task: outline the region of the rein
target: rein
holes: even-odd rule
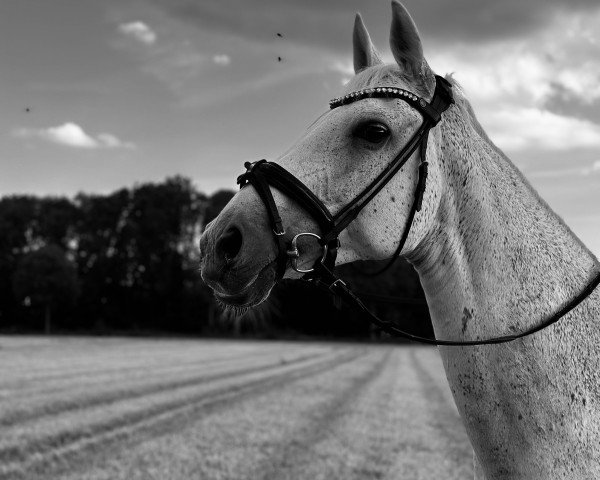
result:
[[[237,181],[241,189],[248,184],[253,185],[265,205],[278,248],[276,272],[276,282],[282,279],[289,262],[295,271],[304,274],[303,278],[339,297],[349,305],[359,309],[378,327],[389,334],[425,344],[449,346],[467,346],[506,343],[535,333],[554,323],[584,300],[600,283],[600,274],[590,281],[584,290],[552,316],[537,326],[518,334],[471,341],[453,341],[417,336],[400,329],[390,322],[382,320],[370,311],[350,289],[347,284],[333,273],[338,249],[340,245],[339,236],[359,214],[363,209],[387,184],[405,164],[416,150],[420,148],[420,163],[418,169],[418,179],[410,211],[396,250],[387,265],[375,274],[382,273],[399,257],[408,237],[416,213],[420,211],[427,180],[428,166],[426,154],[429,131],[439,123],[443,113],[453,103],[452,86],[446,79],[436,75],[436,85],[431,102],[409,91],[394,87],[366,88],[329,101],[332,109],[366,98],[396,98],[401,99],[420,112],[423,117],[421,126],[396,156],[371,183],[337,213],[333,215],[319,198],[297,178],[275,162],[264,160],[245,163],[246,172],[238,177]],[[317,223],[322,233],[303,232],[294,236],[288,245],[285,239],[286,232],[271,191],[271,186],[277,188],[299,204]],[[309,270],[298,267],[299,257],[298,240],[303,237],[315,238],[323,249],[322,255]]]

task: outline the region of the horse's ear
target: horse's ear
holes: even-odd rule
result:
[[[403,5],[397,0],[392,0],[392,22],[390,34],[390,44],[393,55],[398,65],[402,67],[410,73],[417,73],[421,71],[424,61],[422,46],[419,34],[416,26],[410,15]]]
[[[353,35],[354,65],[355,73],[358,73],[364,69],[371,66],[382,63],[382,61],[372,42],[368,32],[362,20],[361,14],[357,13],[355,19]]]

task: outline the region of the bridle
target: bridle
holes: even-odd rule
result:
[[[446,110],[453,101],[451,84],[441,77],[436,77],[436,87],[431,103],[409,91],[394,87],[381,87],[364,89],[333,100],[329,103],[332,109],[366,98],[400,98],[422,113],[424,120],[419,128],[404,147],[373,181],[335,215],[332,215],[323,203],[313,192],[294,176],[278,164],[264,160],[244,163],[247,171],[238,177],[237,182],[241,188],[249,183],[254,186],[266,207],[272,229],[277,241],[279,252],[277,262],[277,279],[281,279],[286,269],[288,260],[292,258],[292,267],[301,273],[310,274],[307,278],[315,278],[322,268],[333,269],[339,245],[338,235],[358,216],[360,212],[387,184],[408,160],[417,148],[421,147],[421,160],[418,172],[419,176],[413,202],[402,237],[398,245],[397,254],[401,251],[409,232],[416,212],[420,210],[427,177],[427,163],[425,158],[429,131],[440,121],[442,112]],[[275,187],[297,202],[317,223],[322,232],[320,236],[313,233],[301,233],[292,238],[290,250],[284,240],[285,231],[269,186]],[[299,256],[297,241],[303,236],[315,237],[323,248],[323,256],[311,269],[305,270],[296,267]]]
[[[374,315],[350,289],[347,284],[333,273],[339,242],[339,234],[350,225],[369,202],[378,194],[405,164],[416,150],[420,148],[420,159],[417,184],[414,193],[412,205],[396,250],[390,261],[382,271],[386,269],[399,257],[406,242],[416,213],[420,211],[426,186],[428,164],[426,160],[427,141],[430,130],[438,124],[444,111],[453,103],[452,86],[445,78],[435,75],[436,84],[433,96],[430,102],[412,92],[396,87],[376,87],[356,91],[330,101],[330,108],[333,109],[366,98],[399,98],[421,113],[423,122],[404,147],[371,183],[337,213],[333,215],[319,198],[295,176],[276,163],[263,160],[245,163],[246,172],[238,177],[237,181],[241,189],[248,184],[253,185],[265,206],[278,248],[276,272],[276,282],[283,277],[289,261],[294,270],[303,274],[304,279],[330,291],[350,305],[357,307],[367,315],[372,323],[390,334],[427,344],[453,346],[479,345],[509,342],[536,332],[554,323],[586,298],[600,282],[600,273],[595,277],[580,294],[563,307],[554,315],[537,326],[518,334],[473,341],[452,341],[432,339],[408,333]],[[295,235],[288,245],[285,239],[286,232],[271,191],[271,186],[276,188],[298,203],[316,222],[320,229],[321,235],[311,232],[305,232]],[[303,237],[313,238],[321,245],[323,252],[310,269],[303,269],[298,266],[299,257],[298,240]]]

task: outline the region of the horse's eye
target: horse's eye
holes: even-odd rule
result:
[[[369,123],[360,125],[354,132],[354,135],[359,138],[366,140],[368,142],[375,144],[381,143],[383,141],[389,136],[389,132],[388,128],[384,125],[379,123]]]

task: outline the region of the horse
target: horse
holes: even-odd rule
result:
[[[436,337],[469,342],[533,328],[586,288],[599,266],[598,260],[549,207],[507,157],[488,137],[456,81],[446,76],[455,98],[429,133],[423,149],[414,148],[402,167],[339,234],[338,264],[359,260],[382,260],[393,256],[411,213],[415,215],[399,253],[415,267],[424,290]],[[597,288],[557,322],[525,338],[495,345],[439,347],[449,386],[474,451],[475,479],[600,479],[600,293]],[[271,185],[271,199],[286,229],[273,230],[272,208],[265,208],[264,194],[255,183],[241,188],[217,218],[207,226],[200,240],[202,277],[222,304],[241,311],[263,302],[280,276],[298,278],[323,256],[323,244],[305,241],[294,269],[279,260],[280,248],[301,232],[322,232],[324,226],[296,199]],[[341,212],[410,140],[423,122],[424,114],[401,98],[365,95],[330,110],[311,125],[297,142],[276,161],[311,190],[331,213]],[[418,30],[405,7],[393,0],[390,45],[396,64],[384,65],[358,13],[354,24],[353,41],[355,75],[344,88],[341,99],[386,86],[431,101],[437,80],[425,59]],[[419,183],[419,164],[427,156],[428,175],[419,210],[413,212],[413,194]]]

